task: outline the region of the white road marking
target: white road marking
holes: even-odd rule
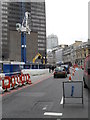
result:
[[[45,105],[45,108],[44,106],[42,110],[46,110],[48,106],[49,105]]]
[[[48,105],[44,105],[46,106],[41,110],[46,110]]]
[[[48,108],[45,107],[41,110],[46,110]]]
[[[61,104],[63,104],[63,95],[60,103]]]
[[[62,116],[62,113],[58,113],[50,112],[45,112],[44,115],[55,116]]]

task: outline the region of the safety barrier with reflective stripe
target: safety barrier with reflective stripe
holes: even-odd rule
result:
[[[8,76],[2,77],[4,78],[0,80],[0,88],[1,86],[3,91],[7,91],[8,89],[11,90],[13,88],[17,88],[15,87],[21,86],[27,84],[32,84],[30,77],[30,75],[28,74],[23,74],[19,75],[15,76],[17,75],[13,76],[10,77]]]
[[[28,75],[27,73],[27,82],[28,84],[32,84],[30,77],[29,73]]]
[[[10,77],[9,76],[5,76],[3,80],[2,81],[2,88],[6,90],[7,92],[7,89],[10,89]]]

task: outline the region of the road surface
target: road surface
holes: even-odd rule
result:
[[[12,92],[9,92],[2,95],[2,118],[40,118],[55,118],[59,120],[63,118],[88,118],[88,90],[84,88],[83,90],[84,104],[83,106],[81,103],[81,99],[68,99],[66,102],[71,104],[65,104],[64,109],[63,106],[62,92],[63,94],[62,83],[63,81],[67,81],[69,80],[69,76],[66,77],[68,78],[53,78],[53,74],[49,74],[36,77],[32,77],[33,84],[31,85],[27,85],[19,88],[15,90],[12,90]],[[79,80],[77,81],[82,80],[83,72],[82,70],[77,70],[79,71],[76,71],[74,76],[72,78],[74,81]]]

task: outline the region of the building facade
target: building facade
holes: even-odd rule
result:
[[[47,49],[52,49],[57,46],[58,46],[58,37],[56,35],[52,34],[53,35],[49,35],[47,38]]]
[[[86,55],[87,57],[89,53],[90,55],[90,47],[87,40],[87,42],[77,41],[75,41],[75,43],[71,45],[70,44],[67,48],[63,49],[63,62],[66,64],[75,65],[73,64],[78,64],[80,67],[81,65],[84,66],[84,61],[86,57]]]
[[[46,52],[46,19],[45,6],[45,2],[2,2],[1,8],[2,10],[2,56],[3,60],[11,60],[11,57],[9,56],[12,56],[12,59],[17,60],[18,60],[20,54],[18,54],[21,52],[21,48],[20,47],[16,47],[19,46],[20,46],[21,38],[20,40],[21,35],[19,33],[18,35],[19,37],[18,41],[20,41],[18,45],[15,47],[19,50],[17,52],[17,49],[15,55],[16,54],[17,55],[14,59],[14,53],[13,56],[11,55],[13,50],[11,52],[10,47],[11,46],[10,42],[13,44],[15,42],[15,38],[16,38],[14,33],[17,32],[16,29],[16,23],[22,23],[23,17],[24,19],[25,12],[27,12],[27,10],[30,14],[29,20],[29,24],[31,31],[31,35],[27,35],[27,41],[26,39],[27,49],[26,47],[27,55],[27,60],[30,61],[31,61],[31,58],[33,58],[38,52],[43,56],[45,56]],[[13,37],[11,42],[11,32]],[[31,48],[27,46],[31,44]],[[33,57],[30,58],[29,56],[31,55]],[[36,50],[36,52],[33,51]],[[31,41],[34,40],[33,42]],[[35,38],[34,36],[35,34]]]
[[[59,64],[63,62],[63,55],[62,57],[63,49],[66,47],[68,47],[68,45],[59,45],[55,47],[53,49],[47,53],[48,59],[47,59],[49,64],[53,64],[54,65]]]

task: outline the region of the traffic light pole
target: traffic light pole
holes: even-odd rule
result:
[[[21,33],[21,62],[25,62],[26,64],[26,33],[22,32]]]

